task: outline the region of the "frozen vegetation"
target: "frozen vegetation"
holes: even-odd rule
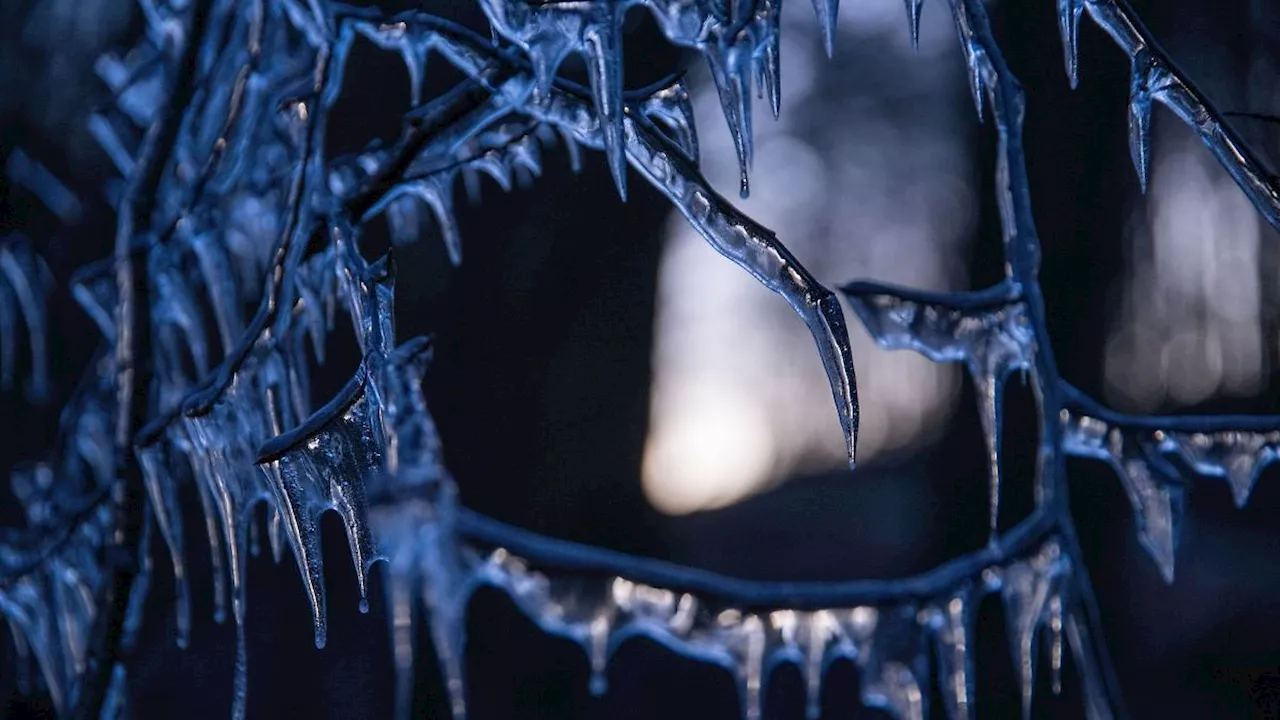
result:
[[[1241,506],[1280,442],[1280,418],[1127,415],[1108,410],[1064,382],[1055,367],[1037,275],[1041,260],[1022,148],[1023,94],[995,42],[985,5],[978,0],[949,0],[976,109],[998,132],[997,193],[1003,228],[1006,278],[984,291],[939,294],[855,281],[833,291],[819,283],[772,232],[743,214],[703,179],[689,93],[680,77],[635,92],[623,89],[621,17],[631,5],[645,5],[668,40],[705,57],[740,164],[740,192],[748,194],[754,92],[780,109],[779,2],[769,0],[587,0],[573,3],[479,0],[494,33],[485,38],[425,12],[391,15],[323,0],[145,0],[145,31],[137,48],[100,59],[97,72],[115,93],[115,109],[94,117],[91,130],[124,177],[114,256],[82,269],[69,288],[102,333],[102,347],[64,411],[59,445],[11,479],[28,525],[0,536],[0,612],[62,714],[117,716],[128,711],[127,661],[154,562],[172,563],[179,644],[186,644],[192,615],[178,488],[190,482],[198,492],[215,569],[215,612],[239,629],[233,717],[244,717],[253,665],[245,650],[246,558],[262,533],[276,558],[292,557],[303,578],[318,647],[326,642],[325,574],[319,544],[320,515],[333,509],[342,519],[362,591],[378,560],[385,576],[401,717],[409,713],[414,674],[414,618],[427,621],[456,719],[467,713],[465,612],[479,587],[497,587],[545,631],[578,642],[590,660],[592,693],[607,692],[605,668],[620,643],[643,635],[684,656],[724,667],[737,682],[743,718],[760,718],[769,673],[784,662],[799,666],[815,718],[826,671],[836,659],[850,658],[862,672],[862,702],[904,719],[922,718],[934,682],[952,719],[973,715],[975,607],[989,593],[1003,600],[1024,710],[1030,708],[1040,642],[1048,643],[1055,684],[1066,652],[1073,656],[1091,719],[1125,715],[1066,499],[1065,456],[1093,457],[1112,464],[1131,502],[1142,544],[1172,583],[1186,483],[1221,477]],[[542,537],[460,506],[421,387],[433,352],[428,338],[397,338],[391,312],[397,277],[389,256],[370,263],[360,251],[364,225],[384,214],[396,244],[413,241],[429,213],[456,265],[465,255],[451,204],[455,185],[484,173],[506,189],[517,176],[539,174],[543,152],[604,152],[619,195],[626,198],[627,166],[660,191],[714,249],[785,300],[812,334],[853,464],[860,420],[854,362],[836,292],[843,293],[878,344],[964,365],[978,390],[990,469],[990,542],[923,574],[899,580],[796,583],[746,581]],[[1076,83],[1078,22],[1087,15],[1123,49],[1131,61],[1130,153],[1145,186],[1153,107],[1162,104],[1194,129],[1269,223],[1280,227],[1280,187],[1159,47],[1124,0],[1057,0],[1066,73]],[[324,156],[326,124],[357,36],[399,56],[408,69],[414,106],[397,143],[346,156]],[[26,387],[35,396],[47,392],[47,272],[28,241],[11,237],[0,248],[0,383],[14,384],[14,367],[31,367]],[[1015,370],[1029,379],[1039,404],[1040,433],[1035,512],[1005,532],[998,532],[1003,383]],[[364,361],[339,393],[322,407],[311,407],[309,374],[340,314],[348,316]],[[15,153],[10,172],[61,215],[79,213],[78,202],[33,160]],[[471,78],[438,98],[419,97],[429,55]],[[837,0],[813,0],[829,54]],[[557,76],[572,53],[586,61],[587,87]],[[922,1],[906,0],[906,32],[917,38]],[[164,538],[170,558],[145,557],[151,531]]]

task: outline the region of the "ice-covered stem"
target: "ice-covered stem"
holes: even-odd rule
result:
[[[851,465],[855,457],[858,416],[856,379],[843,315],[835,295],[808,272],[772,232],[748,217],[712,189],[689,154],[691,143],[678,144],[655,126],[649,117],[687,116],[684,108],[675,106],[686,96],[680,92],[651,95],[647,100],[624,102],[623,132],[626,160],[673,203],[712,247],[785,299],[809,327],[822,359],[844,434]],[[555,78],[547,92],[535,94],[536,76],[528,66],[474,34],[419,12],[396,16],[394,23],[376,24],[354,12],[350,19],[376,34],[391,29],[398,35],[416,29],[433,33],[429,39],[452,64],[471,77],[482,77],[495,62],[507,71],[487,84],[495,100],[505,102],[513,112],[526,114],[556,127],[582,145],[599,150],[606,149],[605,131],[588,93],[574,84]],[[653,111],[655,101],[673,104],[666,113]],[[693,133],[689,132],[672,132],[679,138]]]
[[[1144,25],[1127,0],[1058,0],[1059,23],[1068,73],[1074,88],[1078,63],[1076,28],[1079,16],[1085,11],[1116,43],[1127,55],[1131,64],[1131,93],[1129,111],[1131,154],[1144,189],[1150,150],[1150,114],[1153,101],[1163,104],[1195,131],[1260,213],[1273,228],[1280,229],[1280,179],[1268,172],[1252,150],[1225,120],[1224,116],[1175,64]]]
[[[757,581],[729,577],[709,571],[552,538],[500,522],[460,506],[456,519],[458,536],[470,542],[489,547],[500,547],[540,567],[575,573],[616,575],[647,585],[678,589],[696,594],[701,598],[739,607],[801,610],[891,603],[904,600],[933,597],[968,580],[981,577],[983,571],[1031,549],[1057,530],[1057,519],[1047,513],[1034,513],[985,547],[957,557],[919,575],[900,579],[809,582]]]
[[[1150,416],[1122,414],[1106,408],[1063,381],[1061,423],[1064,430],[1064,453],[1097,459],[1109,464],[1119,476],[1133,509],[1140,542],[1156,562],[1166,582],[1173,582],[1175,557],[1186,500],[1186,486],[1197,476],[1226,480],[1236,505],[1243,508],[1263,469],[1280,456],[1280,416]]]
[[[1098,620],[1097,604],[1076,537],[1068,503],[1067,481],[1061,448],[1062,433],[1058,418],[1062,403],[1057,382],[1058,372],[1047,327],[1045,305],[1037,277],[1041,253],[1032,210],[1029,178],[1026,170],[1022,128],[1025,112],[1025,96],[994,37],[985,4],[979,0],[951,0],[951,7],[975,92],[985,89],[993,111],[998,137],[995,190],[1000,211],[1008,279],[1021,290],[1035,344],[1032,380],[1040,412],[1040,445],[1037,476],[1037,505],[1046,506],[1061,518],[1065,542],[1064,548],[1077,568],[1072,580],[1075,594],[1079,597],[1097,661],[1095,668],[1100,680],[1097,687],[1112,715],[1124,716],[1123,701]],[[981,105],[983,92],[976,92],[974,97]]]
[[[634,105],[629,107],[624,123],[627,157],[632,166],[665,195],[715,250],[751,274],[766,287],[784,298],[808,326],[822,359],[845,438],[850,464],[854,462],[859,415],[855,373],[843,315],[835,295],[802,266],[773,232],[755,222],[714,191],[685,152],[664,135]],[[526,110],[572,133],[581,144],[594,148],[604,147],[597,125],[584,100],[567,91],[557,91],[542,103],[532,104]]]
[[[74,716],[88,720],[100,713],[112,683],[116,664],[125,661],[125,628],[133,589],[140,572],[141,539],[146,499],[139,465],[131,447],[136,422],[146,416],[151,352],[148,322],[138,322],[139,307],[147,304],[147,283],[137,283],[136,276],[146,272],[131,251],[135,234],[148,229],[160,186],[181,128],[181,120],[197,88],[197,57],[208,33],[212,2],[205,0],[192,5],[186,29],[175,40],[181,44],[172,85],[162,112],[148,129],[118,210],[114,257],[116,265],[117,292],[115,365],[117,413],[114,435],[116,475],[113,481],[112,500],[115,527],[108,544],[107,580],[103,583],[88,647],[88,657],[76,695]]]

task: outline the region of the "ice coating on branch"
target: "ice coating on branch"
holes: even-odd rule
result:
[[[1063,451],[1070,454],[1101,459],[1116,468],[1136,513],[1142,545],[1154,556],[1167,582],[1173,579],[1174,556],[1185,503],[1185,485],[1196,475],[1226,480],[1237,507],[1243,507],[1262,470],[1276,459],[1280,442],[1280,418],[1264,416],[1235,417],[1229,416],[1138,416],[1121,414],[1104,408],[1072,386],[1062,384],[1067,404],[1060,413],[1064,428]]]
[[[1016,285],[1007,281],[982,291],[964,293],[936,294],[862,282],[848,284],[841,288],[853,309],[878,345],[886,349],[912,349],[937,362],[964,362],[974,383],[979,402],[979,415],[987,445],[990,489],[989,531],[994,539],[998,521],[1004,382],[1013,370],[1033,370],[1036,342],[1026,306],[1020,299]]]
[[[534,3],[527,0],[480,0],[494,31],[520,47],[527,54],[534,69],[538,98],[545,98],[561,61],[576,48],[587,62],[596,114],[601,123],[600,140],[620,192],[625,197],[622,103],[622,45],[619,25],[628,7],[639,4],[649,9],[669,42],[698,50],[705,57],[720,96],[722,109],[733,137],[740,164],[740,192],[745,198],[748,191],[747,175],[752,156],[751,89],[754,72],[760,63],[759,87],[768,93],[775,116],[780,104],[780,60],[779,56],[780,4],[774,0],[732,3],[727,14],[721,5],[703,0],[590,0],[580,3]],[[813,0],[827,51],[831,52],[838,0]]]
[[[225,4],[226,46],[206,46],[197,64],[211,88],[190,106],[165,163],[154,228],[138,228],[131,250],[146,255],[151,292],[157,415],[137,436],[137,453],[150,506],[177,575],[179,643],[189,624],[177,486],[195,482],[212,551],[216,616],[224,613],[228,576],[238,639],[233,716],[244,715],[247,689],[245,554],[259,545],[255,506],[267,506],[268,538],[277,561],[288,547],[302,571],[321,644],[326,620],[316,522],[330,508],[342,517],[363,590],[371,561],[385,556],[400,716],[412,709],[414,622],[426,616],[456,718],[465,714],[465,610],[476,586],[497,586],[545,630],[574,639],[588,655],[593,693],[607,692],[608,660],[625,639],[639,635],[729,671],[740,689],[743,717],[758,718],[771,671],[785,661],[802,667],[809,717],[817,717],[824,675],[835,658],[852,658],[864,674],[862,701],[903,719],[927,716],[930,643],[938,660],[938,687],[950,718],[973,715],[972,623],[982,596],[1000,586],[1027,705],[1038,636],[1047,631],[1056,689],[1064,638],[1074,651],[1089,717],[1111,717],[1117,704],[1103,647],[1081,605],[1088,578],[1070,572],[1072,545],[1040,540],[1070,516],[1048,500],[1025,522],[998,538],[1001,387],[1009,371],[1031,369],[1050,418],[1064,395],[1062,436],[1047,431],[1040,482],[1056,483],[1063,452],[1102,457],[1120,469],[1147,547],[1170,579],[1183,500],[1180,470],[1226,478],[1239,505],[1277,451],[1275,421],[1126,418],[1077,404],[1069,391],[1058,392],[1035,279],[1038,254],[1020,147],[1021,95],[994,42],[981,2],[954,0],[952,7],[979,116],[989,95],[1001,140],[998,188],[1012,280],[984,292],[935,295],[864,285],[845,288],[855,309],[883,345],[915,349],[938,361],[965,361],[978,387],[991,467],[992,543],[924,575],[893,582],[754,584],[538,537],[488,521],[459,506],[420,387],[430,346],[420,338],[396,348],[390,313],[393,266],[387,261],[368,267],[356,251],[362,223],[385,211],[397,243],[416,238],[429,208],[456,263],[462,255],[451,204],[454,180],[486,173],[502,187],[541,169],[540,145],[553,127],[576,158],[579,146],[603,150],[620,191],[627,162],[668,197],[713,247],[786,299],[814,335],[853,459],[858,415],[853,367],[840,306],[769,231],[742,215],[702,180],[688,93],[681,82],[641,94],[623,92],[620,23],[630,5],[645,5],[670,41],[699,51],[709,63],[742,166],[742,191],[751,157],[750,83],[780,109],[779,4],[693,0],[590,0],[572,3],[482,2],[497,35],[519,47],[527,66],[505,48],[422,13],[385,17],[375,10],[288,0],[279,4]],[[113,477],[111,357],[100,357],[65,420],[71,440],[50,460],[14,474],[13,484],[34,530],[0,537],[0,603],[21,654],[35,658],[56,702],[64,705],[84,659],[106,528],[102,491]],[[1151,101],[1164,103],[1193,125],[1271,223],[1280,224],[1276,186],[1236,136],[1165,59],[1125,6],[1110,0],[1059,0],[1067,74],[1076,81],[1076,22],[1084,7],[1133,59],[1132,155],[1145,184]],[[343,158],[322,158],[324,120],[340,86],[342,66],[356,32],[401,55],[409,71],[413,104],[402,143]],[[134,172],[139,137],[161,110],[188,3],[143,3],[147,36],[138,52],[103,59],[98,70],[116,96],[116,109],[95,116],[90,127],[122,173]],[[312,413],[310,362],[320,361],[338,308],[349,314],[364,361],[343,392]],[[449,113],[461,92],[421,104],[427,54],[434,51],[493,95],[477,106]],[[116,336],[116,294],[110,263],[76,276],[73,292],[110,342]],[[12,368],[19,320],[35,339],[17,274],[6,267],[0,286],[0,364]],[[577,51],[590,70],[587,89],[555,77],[562,59]],[[125,625],[136,629],[151,560],[146,558]],[[829,53],[837,3],[814,1]],[[126,707],[121,667],[108,694],[113,707]],[[905,0],[914,43],[921,2]],[[414,133],[443,117],[449,120],[422,137]]]
[[[60,417],[61,441],[50,459],[13,470],[9,483],[26,519],[26,529],[0,532],[0,610],[11,628],[21,667],[34,663],[58,713],[68,713],[78,675],[84,668],[89,635],[97,608],[95,599],[104,579],[98,558],[111,529],[111,513],[103,498],[113,473],[111,422],[114,405],[110,353],[100,353],[96,360],[106,365],[90,370]]]
[[[1107,33],[1131,60],[1132,85],[1145,87],[1146,98],[1163,104],[1195,131],[1268,223],[1280,230],[1280,184],[1265,168],[1256,155],[1224,120],[1222,115],[1182,74],[1174,69],[1153,38],[1128,5],[1114,0],[1091,0],[1082,4],[1096,24]],[[1131,144],[1134,137],[1134,101],[1130,94]],[[1139,166],[1140,179],[1146,176],[1134,154],[1135,166]],[[1149,123],[1149,111],[1138,106],[1140,118],[1144,112]],[[1137,138],[1149,131],[1138,127]],[[1149,146],[1142,146],[1143,158],[1149,150]]]

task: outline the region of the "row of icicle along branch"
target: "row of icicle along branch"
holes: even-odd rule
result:
[[[124,589],[122,631],[95,647],[109,589],[121,583],[112,490],[129,481],[116,446],[122,354],[98,353],[64,412],[60,438],[48,460],[13,473],[13,486],[29,522],[0,543],[0,605],[25,666],[34,658],[58,712],[83,714],[92,667],[105,655],[110,671],[101,716],[128,712],[127,665],[152,567],[145,542],[153,527],[167,541],[177,582],[175,637],[185,647],[190,619],[179,488],[190,481],[199,496],[214,563],[215,615],[226,617],[228,595],[238,637],[233,717],[245,715],[248,690],[244,564],[265,538],[278,561],[288,548],[304,578],[319,646],[325,644],[326,611],[318,516],[336,509],[346,527],[363,594],[374,561],[385,560],[401,716],[413,700],[413,608],[423,606],[455,718],[466,713],[464,610],[476,587],[497,586],[546,631],[580,642],[590,657],[592,692],[605,692],[609,656],[637,634],[730,671],[739,689],[744,717],[759,718],[770,673],[781,662],[802,667],[811,718],[819,713],[823,680],[832,661],[849,657],[863,672],[861,701],[907,719],[926,716],[932,644],[946,713],[956,719],[974,713],[972,639],[977,604],[989,592],[1002,595],[1025,711],[1030,712],[1040,636],[1048,636],[1055,689],[1066,645],[1074,655],[1089,717],[1124,715],[1066,500],[1063,455],[1096,457],[1114,465],[1133,506],[1141,541],[1170,582],[1187,484],[1196,476],[1223,477],[1240,506],[1276,450],[1280,420],[1268,417],[1139,417],[1110,412],[1064,382],[1054,366],[1037,279],[1039,254],[1021,146],[1022,93],[993,39],[985,6],[965,0],[950,3],[979,116],[989,106],[1001,138],[998,182],[1009,277],[986,291],[938,294],[854,282],[841,290],[879,344],[966,365],[975,381],[990,460],[991,542],[921,575],[900,580],[817,583],[748,582],[537,536],[476,514],[458,503],[420,387],[431,348],[421,337],[398,345],[391,322],[395,262],[389,256],[370,264],[359,252],[362,225],[383,213],[396,244],[422,236],[429,214],[456,264],[463,254],[451,202],[459,177],[474,195],[482,173],[504,188],[540,172],[542,148],[559,138],[577,164],[579,145],[603,151],[624,199],[627,163],[673,202],[710,244],[789,302],[814,334],[853,461],[858,413],[852,360],[839,302],[769,233],[718,195],[700,174],[689,94],[679,77],[637,92],[622,91],[620,18],[632,3],[649,7],[669,41],[698,50],[708,61],[738,153],[744,195],[751,150],[752,81],[780,108],[778,3],[594,2],[566,4],[481,0],[499,43],[420,12],[389,17],[337,4],[224,0],[210,5],[144,3],[147,36],[127,57],[106,56],[97,68],[116,96],[116,111],[94,116],[90,127],[123,175],[156,197],[144,225],[121,232],[118,256],[78,272],[71,289],[110,345],[124,346],[121,267],[139,264],[147,277],[150,393],[145,427],[125,429],[147,500],[136,573]],[[1280,225],[1276,182],[1162,51],[1123,1],[1059,0],[1058,13],[1069,79],[1076,84],[1076,28],[1084,11],[1124,49],[1132,61],[1130,153],[1145,188],[1152,103],[1164,104],[1195,129],[1271,225]],[[346,56],[356,35],[401,55],[410,71],[413,107],[398,143],[335,159],[323,158],[325,120],[340,92]],[[1014,369],[1030,373],[1040,403],[1042,442],[1035,511],[1007,532],[997,534],[1002,384]],[[27,246],[11,242],[1,250],[0,360],[12,369],[18,306],[32,341],[32,389],[43,384],[45,270]],[[310,376],[342,312],[348,319],[365,360],[341,393],[319,409],[311,408]],[[423,105],[419,94],[428,53],[438,54],[472,80]],[[556,77],[559,62],[575,51],[587,60],[589,88]],[[828,53],[835,34],[836,2],[814,0]],[[160,147],[152,137],[168,111],[181,120]],[[917,39],[921,2],[907,0],[910,33]],[[265,530],[253,518],[260,503],[269,509]]]

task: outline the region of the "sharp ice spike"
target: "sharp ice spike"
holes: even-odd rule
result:
[[[1071,88],[1076,89],[1078,85],[1078,33],[1079,21],[1084,5],[1084,0],[1057,0],[1057,12],[1060,36],[1063,46],[1065,66]]]
[[[913,50],[918,50],[919,40],[919,33],[921,13],[924,0],[905,0],[906,9],[908,17],[911,41]]]
[[[612,8],[604,12],[599,20],[583,29],[583,51],[586,59],[595,108],[599,122],[609,168],[621,198],[625,201],[627,196],[625,141],[623,132],[622,63],[621,35],[618,19]]]
[[[1152,103],[1149,82],[1152,69],[1151,60],[1147,52],[1141,51],[1133,57],[1128,114],[1130,155],[1137,173],[1142,193],[1146,192],[1148,181],[1150,146],[1150,130]]]

